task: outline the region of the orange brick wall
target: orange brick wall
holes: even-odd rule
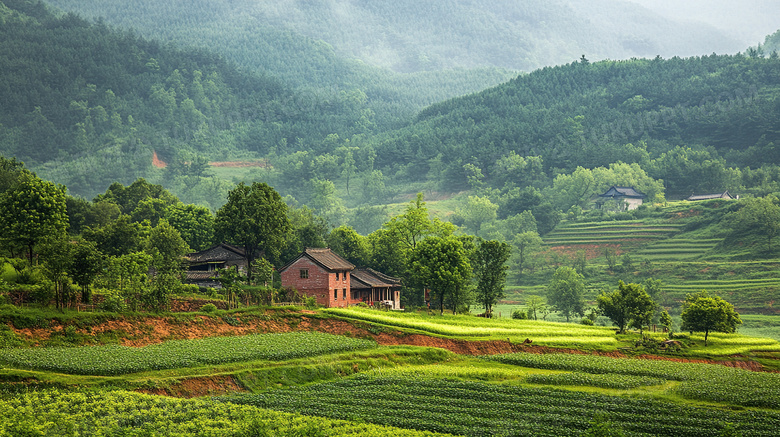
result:
[[[336,282],[335,273],[329,272],[305,256],[299,259],[281,273],[281,282],[283,287],[292,287],[296,289],[302,294],[316,297],[318,304],[328,307],[345,307],[352,303],[350,300],[350,281],[351,277],[347,271],[345,276],[343,271],[339,273],[339,280]],[[309,273],[307,278],[300,278],[300,269],[308,269]],[[337,296],[334,297],[334,290],[338,290]],[[344,291],[346,288],[346,300],[344,297]]]

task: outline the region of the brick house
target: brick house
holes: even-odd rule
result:
[[[384,302],[393,309],[400,309],[400,279],[391,277],[369,269],[360,269],[328,248],[307,248],[279,270],[283,287],[291,287],[306,295],[315,297],[318,304],[328,307],[345,307],[362,302],[370,305],[376,302]]]

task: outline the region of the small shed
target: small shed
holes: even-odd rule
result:
[[[612,186],[604,193],[599,195],[596,200],[596,203],[599,208],[603,208],[606,202],[612,200],[616,201],[619,205],[623,205],[618,209],[623,210],[633,210],[639,207],[647,196],[646,194],[640,192],[633,187],[626,187]]]

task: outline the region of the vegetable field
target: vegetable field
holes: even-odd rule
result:
[[[338,336],[317,332],[293,332],[277,334],[262,334],[234,337],[217,337],[194,340],[178,340],[137,348],[113,345],[72,348],[5,349],[0,357],[0,363],[17,367],[85,375],[119,375],[146,371],[190,367],[201,365],[212,365],[243,361],[258,360],[278,361],[341,352],[367,349],[377,346],[373,341]]]
[[[619,359],[589,355],[565,354],[540,354],[519,353],[484,357],[488,360],[529,368],[564,370],[586,374],[555,375],[530,378],[529,382],[559,385],[589,385],[599,387],[622,388],[632,388],[637,386],[659,384],[669,381],[681,381],[673,391],[687,398],[704,401],[723,402],[746,406],[780,409],[780,374],[774,373],[756,372],[714,364],[682,363],[659,360],[635,359]],[[635,377],[626,381],[624,376]],[[604,375],[594,379],[592,375]]]
[[[103,392],[70,392],[47,390],[14,395],[0,394],[0,436],[174,436],[178,437],[201,436],[297,436],[322,435],[319,430],[328,429],[328,436],[432,436],[436,434],[368,424],[308,417],[207,400],[186,400],[119,391]]]
[[[780,413],[751,411],[738,412],[720,411],[714,416],[712,410],[641,398],[630,398],[548,388],[534,388],[478,382],[442,379],[360,375],[353,378],[309,386],[260,394],[231,396],[220,399],[230,402],[304,414],[369,422],[403,428],[477,436],[517,435],[550,436],[575,435],[589,428],[592,420],[599,414],[632,435],[678,436],[682,435],[717,436],[728,426],[734,427],[745,436],[773,436],[780,425]]]

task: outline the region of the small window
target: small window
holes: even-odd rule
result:
[[[343,289],[343,299],[346,300],[347,298],[347,289]]]
[[[334,300],[337,300],[338,298],[338,289],[334,289]]]
[[[335,275],[336,282],[337,281],[339,280],[339,272],[336,272]]]
[[[306,279],[309,277],[309,273],[308,269],[300,269],[300,278],[305,279]]]

